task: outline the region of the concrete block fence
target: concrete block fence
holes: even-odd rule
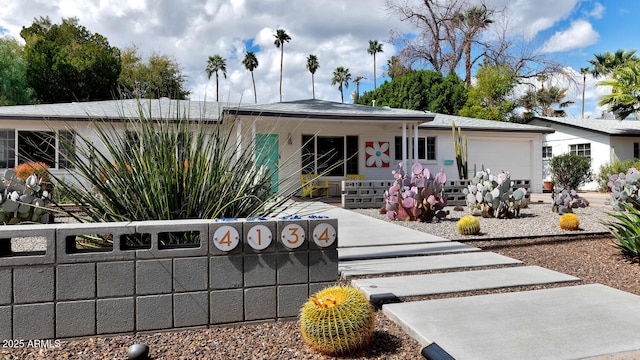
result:
[[[367,181],[351,180],[343,180],[341,185],[342,193],[341,192],[343,208],[379,208],[385,205],[384,193],[394,184],[394,181],[376,180]],[[471,180],[448,180],[444,186],[444,194],[447,198],[447,205],[454,206],[466,206],[466,196],[463,192],[464,188],[471,184]],[[530,180],[524,180],[518,179],[512,181],[513,185],[511,189],[515,190],[522,187],[530,191]],[[528,192],[525,198],[529,199],[530,195]]]
[[[337,219],[310,216],[275,219],[248,219],[152,221],[145,222],[0,226],[0,339],[41,340],[209,326],[297,317],[301,307],[310,295],[328,285],[335,284],[338,278]],[[77,246],[77,237],[98,234],[113,239],[113,247],[90,250]],[[45,243],[44,251],[12,252],[12,242],[31,241],[35,236]],[[196,244],[164,246],[168,234],[187,235],[199,240]],[[138,239],[139,243],[133,247],[127,239]]]

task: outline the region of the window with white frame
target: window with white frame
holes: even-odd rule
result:
[[[543,146],[542,149],[542,156],[543,160],[547,160],[553,157],[552,148],[552,146]]]
[[[418,137],[418,153],[417,160],[436,160],[436,137]],[[395,136],[394,157],[397,160],[402,160],[402,136]],[[408,149],[407,154],[407,159],[413,159],[414,144],[415,138],[411,137],[407,142]]]
[[[0,129],[0,168],[12,168],[16,166],[15,161],[15,130],[11,129]]]
[[[578,144],[570,145],[570,153],[581,156],[590,157],[591,157],[591,148],[590,143],[586,143],[584,144]]]
[[[326,176],[338,176],[343,177],[347,174],[355,174],[359,173],[358,156],[358,136],[326,136],[302,135],[302,174],[316,174]]]

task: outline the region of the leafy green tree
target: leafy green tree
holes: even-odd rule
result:
[[[400,57],[398,56],[392,56],[387,62],[387,74],[392,80],[396,77],[405,75],[411,70],[411,66],[405,66]]]
[[[112,99],[117,90],[117,81],[121,71],[121,61],[119,49],[111,46],[105,37],[96,33],[92,33],[83,26],[79,25],[77,18],[62,19],[62,24],[52,24],[49,17],[35,19],[31,27],[23,28],[20,34],[26,43],[25,47],[26,73],[28,85],[34,89],[38,101],[46,103]]]
[[[209,80],[215,72],[216,82],[216,101],[219,101],[219,71],[221,71],[226,80],[227,75],[226,66],[226,59],[221,57],[220,55],[215,55],[213,56],[209,56],[208,62],[205,71]]]
[[[122,60],[122,69],[118,80],[125,97],[156,98],[165,97],[179,99],[186,99],[191,92],[184,88],[185,79],[177,62],[167,55],[154,53],[149,57],[147,63],[143,62],[141,54],[139,54],[137,46],[133,45],[122,50],[121,58]]]
[[[566,116],[566,112],[562,110],[575,102],[568,100],[564,100],[568,89],[554,86],[548,86],[547,88],[543,87],[537,90],[528,90],[519,100],[519,105],[523,107],[528,111],[542,116],[553,117],[562,117]],[[557,103],[560,109],[556,109],[552,106]]]
[[[311,54],[307,57],[306,68],[308,69],[312,76],[312,94],[314,100],[315,98],[315,84],[314,77],[315,73],[319,67],[319,64],[317,56],[313,54]]]
[[[26,70],[26,65],[23,56],[23,48],[15,39],[7,38],[0,38],[0,106],[23,104],[30,104],[34,103],[34,91],[27,85]]]
[[[284,29],[277,29],[274,35],[275,38],[274,45],[281,50],[280,73],[280,102],[282,102],[282,88],[283,66],[283,57],[284,43],[289,42],[291,38]]]
[[[470,88],[465,106],[459,111],[459,115],[464,116],[492,120],[507,121],[516,107],[518,103],[511,99],[515,87],[517,82],[516,74],[510,70],[508,66],[504,65],[498,66],[491,65],[485,62],[481,64],[476,74],[477,80],[476,85]]]
[[[369,40],[369,47],[367,51],[367,52],[373,56],[374,64],[374,72],[373,70],[374,78],[373,77],[374,84],[374,91],[376,87],[376,54],[378,53],[382,53],[383,51],[383,44],[379,43],[378,40]]]
[[[344,87],[348,88],[349,82],[351,79],[351,75],[348,68],[340,66],[334,70],[331,85],[336,85],[337,83],[341,94],[341,102],[344,103],[343,88]]]
[[[375,100],[375,106],[384,106],[449,114],[456,114],[461,107],[465,104],[467,93],[465,85],[455,73],[444,77],[441,73],[430,70],[410,70],[404,75],[394,77],[391,82],[386,82],[374,91],[365,92],[355,103],[369,105]]]
[[[253,72],[259,65],[258,59],[256,57],[254,52],[252,51],[247,51],[243,60],[243,64],[247,70],[251,73],[252,82],[254,91],[254,100],[257,105],[257,95],[255,83],[254,74]]]

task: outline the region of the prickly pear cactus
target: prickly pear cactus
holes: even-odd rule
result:
[[[50,211],[45,208],[51,198],[51,194],[43,184],[42,180],[35,174],[31,175],[24,181],[17,177],[15,170],[10,169],[5,172],[4,178],[0,182],[0,224],[7,224],[11,225],[25,222],[48,223],[53,220]]]
[[[572,213],[568,213],[561,216],[559,221],[559,225],[561,229],[566,230],[572,230],[570,231],[578,230],[579,226],[579,221],[578,216]]]
[[[585,199],[580,198],[575,190],[568,190],[564,189],[557,192],[555,188],[552,194],[552,211],[557,213],[561,215],[569,213],[574,213],[572,209],[577,208],[585,208],[589,204],[583,200]]]
[[[611,190],[611,196],[608,200],[608,204],[612,205],[615,210],[625,211],[625,207],[620,203],[627,203],[633,206],[636,210],[640,210],[640,172],[634,168],[630,168],[626,173],[615,174],[611,176],[608,185]]]
[[[457,229],[459,234],[464,235],[477,235],[480,231],[480,223],[476,216],[468,215],[461,218],[457,223]]]
[[[310,297],[301,309],[300,324],[302,335],[307,344],[322,353],[332,356],[351,354],[363,349],[370,343],[375,326],[375,314],[372,306],[361,292],[350,286],[333,286],[320,291]]]
[[[467,188],[463,189],[463,192],[466,196],[466,203],[472,214],[485,217],[510,218],[519,216],[520,210],[528,204],[526,197],[527,191],[523,188],[513,190],[509,172],[501,172],[496,175],[491,174],[489,169],[483,169],[476,174]]]

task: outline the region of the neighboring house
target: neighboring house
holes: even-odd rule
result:
[[[400,161],[410,166],[416,160],[434,172],[444,169],[449,179],[458,179],[450,122],[454,121],[468,139],[468,165],[472,177],[474,168],[479,170],[483,165],[496,173],[502,170],[511,172],[513,179],[529,179],[533,192],[541,192],[542,180],[541,157],[542,135],[553,133],[552,129],[535,126],[466,118],[401,109],[382,108],[317,100],[305,100],[256,105],[219,104],[215,102],[160,100],[127,100],[0,107],[0,168],[11,168],[24,161],[26,155],[44,160],[57,172],[64,173],[69,165],[64,160],[64,153],[59,150],[59,136],[70,137],[77,133],[91,139],[96,137],[93,129],[89,124],[91,120],[105,121],[117,128],[123,117],[137,118],[140,110],[155,119],[173,119],[177,112],[195,121],[202,119],[213,126],[232,125],[241,148],[255,144],[261,154],[256,161],[281,171],[273,177],[290,180],[286,187],[299,185],[301,173],[321,174],[335,185],[331,189],[332,195],[338,192],[337,184],[349,174],[362,174],[366,180],[393,180],[392,171]],[[34,148],[34,141],[41,145]]]
[[[550,180],[551,176],[548,165],[551,157],[569,152],[579,155],[588,156],[591,160],[591,168],[594,175],[598,173],[600,166],[609,164],[616,159],[623,160],[640,157],[640,121],[626,120],[614,120],[582,119],[555,117],[534,117],[528,124],[542,126],[554,129],[554,133],[545,135],[542,146],[538,151],[542,153],[545,180]],[[594,180],[582,186],[582,190],[597,190],[598,184]]]

